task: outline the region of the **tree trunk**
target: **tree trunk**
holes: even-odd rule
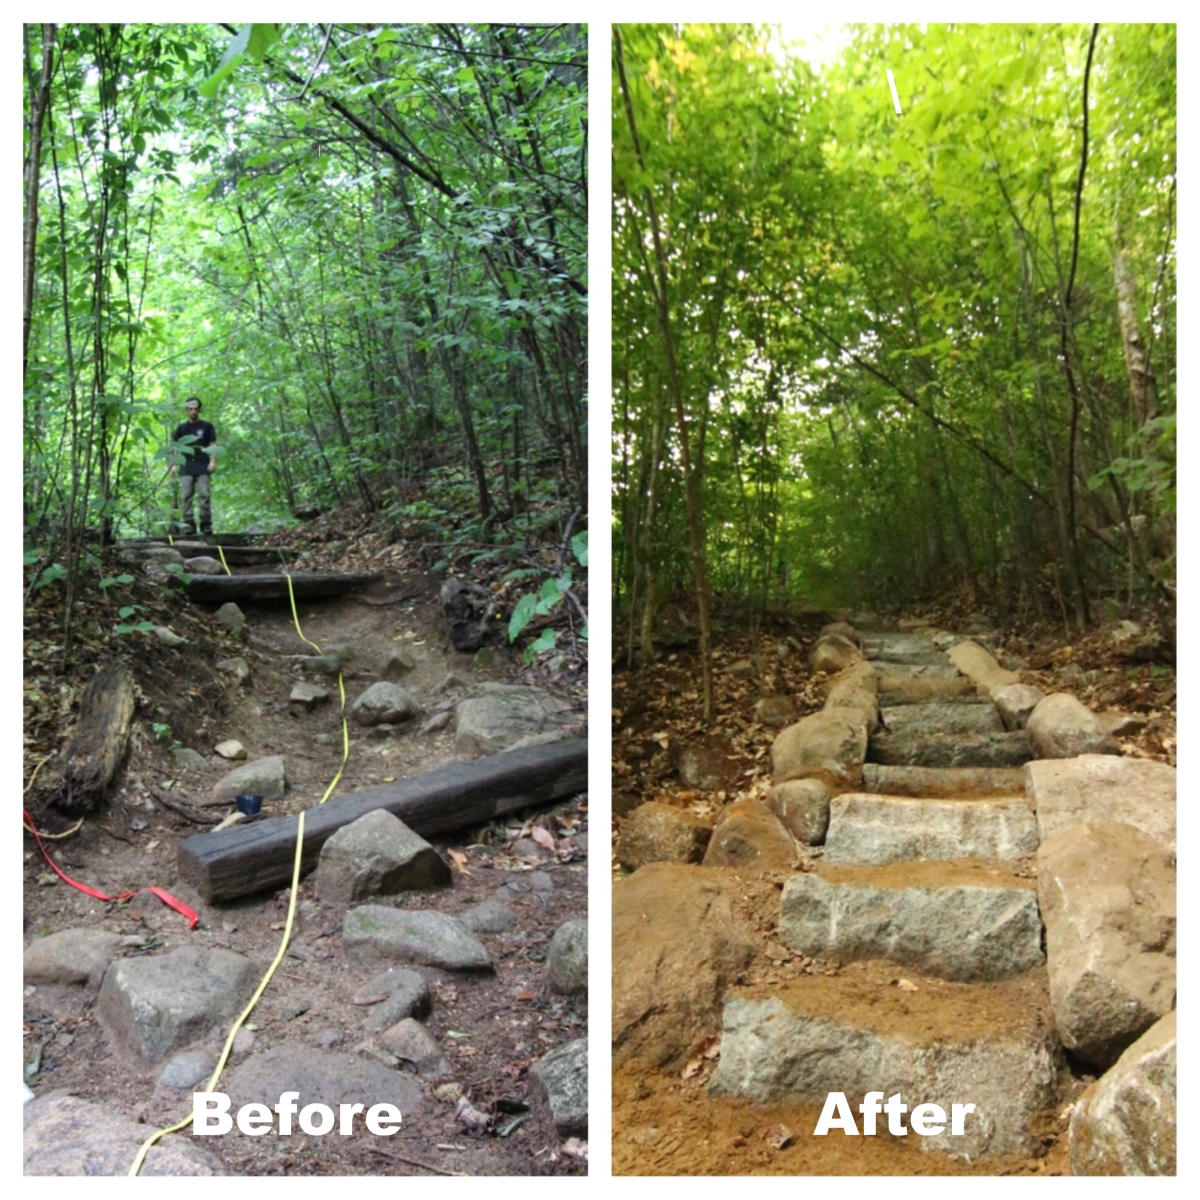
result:
[[[26,203],[23,238],[24,251],[23,274],[23,369],[27,372],[36,268],[36,257],[42,128],[49,101],[56,25],[51,23],[42,25],[42,69],[38,92],[31,100],[28,155],[26,167]]]

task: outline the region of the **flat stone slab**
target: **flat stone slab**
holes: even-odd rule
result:
[[[1117,1064],[1086,1092],[1075,1105],[1070,1124],[1070,1162],[1073,1175],[1175,1176],[1177,1159],[1177,1075],[1176,1012],[1172,1010],[1123,1053]]]
[[[368,1108],[374,1104],[391,1103],[400,1109],[403,1121],[427,1108],[428,1104],[419,1085],[409,1076],[362,1057],[289,1042],[250,1056],[229,1075],[222,1089],[229,1096],[233,1110],[252,1102],[274,1106],[285,1091],[299,1091],[298,1107],[321,1103],[338,1112],[338,1105],[360,1103]],[[356,1119],[356,1130],[363,1129],[361,1113]],[[293,1130],[298,1128],[293,1117]]]
[[[796,1100],[823,1104],[831,1091],[844,1092],[854,1107],[868,1091],[883,1091],[885,1098],[899,1092],[910,1108],[919,1103],[938,1103],[949,1115],[953,1103],[973,1102],[976,1111],[965,1116],[962,1136],[951,1136],[949,1124],[943,1134],[916,1138],[922,1149],[945,1151],[974,1159],[985,1154],[1027,1153],[1039,1143],[1030,1123],[1054,1103],[1059,1055],[1052,1031],[1028,1006],[1028,988],[1014,990],[1007,1004],[998,984],[943,984],[957,990],[954,1017],[946,1017],[937,988],[927,985],[909,993],[882,983],[873,1016],[852,998],[864,990],[857,979],[828,980],[815,976],[780,989],[732,996],[725,1001],[719,1065],[710,1082],[711,1093],[743,1096],[760,1103]]]
[[[913,703],[889,709],[883,716],[888,733],[891,737],[971,733],[985,734],[1004,732],[1004,727],[1000,715],[993,704]]]
[[[533,1085],[532,1091],[549,1109],[556,1131],[560,1137],[586,1136],[588,1126],[588,1072],[587,1039],[583,1038],[566,1044],[551,1051],[530,1067],[529,1075]]]
[[[927,664],[911,663],[907,664],[875,660],[872,665],[879,678],[880,695],[896,687],[908,686],[898,681],[920,680],[948,682],[953,681],[963,681],[964,677],[958,669],[947,662],[944,655],[942,662]]]
[[[1012,859],[1034,854],[1038,846],[1037,823],[1024,800],[958,800],[922,799],[850,793],[832,799],[824,856],[830,862],[875,863],[923,859],[989,858]]]
[[[937,767],[1020,767],[1034,756],[1029,740],[1023,731],[986,734],[879,734],[871,739],[868,754],[872,761],[889,765],[907,765]]]
[[[864,766],[864,788],[865,792],[922,798],[964,798],[998,796],[1019,797],[1024,795],[1024,771],[1020,768],[948,768],[888,765],[869,763]]]
[[[1024,767],[1025,794],[1036,815],[1043,840],[1079,822],[1121,822],[1138,828],[1171,849],[1176,847],[1176,770],[1168,764],[1145,759],[1130,759],[1105,755],[1084,755],[1071,759],[1032,761]]]
[[[1018,673],[1000,667],[995,658],[984,647],[973,641],[967,640],[956,643],[948,652],[949,661],[963,674],[967,676],[984,692],[990,693],[991,689],[1019,682]]]
[[[883,887],[864,881],[831,882],[815,872],[793,875],[784,886],[779,929],[783,941],[794,951],[811,956],[835,957],[841,960],[886,959],[939,978],[964,981],[991,981],[1019,974],[1041,963],[1041,923],[1035,894],[1029,887],[1001,886]]]
[[[455,919],[434,910],[400,910],[381,906],[363,905],[348,910],[343,922],[343,946],[348,956],[361,960],[374,957],[438,967],[449,970],[492,970],[493,964],[487,949]]]
[[[105,975],[95,1008],[112,1039],[147,1062],[158,1063],[186,1045],[205,1039],[211,1031],[239,1014],[262,974],[256,963],[230,950],[188,946],[162,956],[122,959],[112,964]]]
[[[28,1176],[126,1176],[143,1142],[153,1127],[115,1112],[110,1104],[91,1102],[60,1091],[45,1094],[24,1106],[24,1128],[23,1173]],[[202,1142],[187,1134],[165,1136],[149,1150],[140,1174],[144,1176],[226,1176],[232,1174]]]
[[[907,634],[863,635],[863,650],[867,658],[876,662],[926,666],[943,666],[948,664],[947,656],[926,636]]]

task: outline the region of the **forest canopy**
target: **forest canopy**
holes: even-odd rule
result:
[[[24,494],[26,562],[36,586],[77,577],[86,544],[125,534],[166,532],[170,521],[169,443],[187,396],[198,396],[218,435],[220,521],[227,530],[353,501],[377,512],[405,514],[432,480],[439,484],[436,518],[469,520],[481,542],[512,517],[535,511],[561,531],[586,503],[586,394],[587,204],[586,29],[578,25],[215,25],[29,24],[24,26],[25,132],[24,327]]]
[[[693,596],[703,633],[712,596],[754,607],[785,600],[894,609],[956,590],[999,613],[1088,623],[1100,606],[1152,605],[1167,624],[1174,605],[1176,270],[1175,28],[1171,26],[848,26],[840,55],[819,69],[782,48],[779,31],[760,27],[623,25],[613,29],[614,605],[627,620],[627,645],[652,654],[657,616],[672,598]]]

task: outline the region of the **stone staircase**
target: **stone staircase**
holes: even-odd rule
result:
[[[710,1082],[711,1093],[771,1101],[825,1102],[831,1092],[844,1092],[861,1134],[859,1106],[867,1092],[901,1093],[910,1111],[919,1104],[973,1105],[960,1132],[908,1137],[923,1149],[949,1152],[973,1160],[983,1155],[1038,1154],[1067,1097],[1068,1074],[1046,964],[1046,942],[1033,862],[1043,832],[1026,791],[1036,747],[1024,727],[1010,728],[989,695],[1016,682],[979,647],[955,655],[966,676],[928,633],[863,634],[861,650],[874,669],[878,703],[857,791],[836,783],[823,847],[782,885],[779,938],[795,954],[837,966],[780,988],[733,990],[725,999],[719,1065]]]

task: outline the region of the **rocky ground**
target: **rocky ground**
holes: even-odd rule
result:
[[[927,617],[892,632],[839,629],[818,643],[822,617],[725,643],[717,656],[717,719],[708,731],[697,721],[698,671],[685,646],[654,666],[614,680],[614,1172],[618,1174],[1058,1174],[1173,1170],[1173,1129],[1133,1136],[1097,1117],[1148,1098],[1174,1106],[1174,776],[1174,747],[1174,674],[1129,652],[1140,631],[1118,622],[1067,648],[957,616],[980,641],[974,649]],[[812,1136],[829,1091],[863,1092],[891,1078],[910,1104],[969,1090],[989,1115],[957,1148],[948,1138]],[[1110,903],[1117,886],[1134,900],[1131,912]],[[1082,936],[1076,911],[1086,911],[1094,933]],[[1136,1028],[1121,1025],[1131,1005],[1142,1015]],[[1105,1005],[1084,985],[1101,978]]]
[[[141,633],[83,651],[77,672],[56,673],[56,616],[52,598],[30,607],[26,647],[26,743],[27,805],[47,839],[46,848],[64,873],[109,895],[137,890],[134,900],[105,904],[64,884],[26,834],[24,877],[26,1079],[38,1099],[26,1107],[26,1174],[124,1173],[145,1136],[190,1114],[192,1090],[206,1088],[232,1023],[279,950],[291,897],[286,887],[210,904],[177,873],[178,845],[233,810],[219,784],[243,759],[226,759],[214,748],[238,741],[248,761],[282,757],[287,788],[263,807],[267,817],[296,812],[318,804],[342,761],[342,732],[336,685],[298,634],[287,606],[245,604],[245,636],[235,636],[207,609],[150,586],[140,573],[126,595],[151,619],[187,641],[173,647]],[[587,796],[582,794],[432,841],[438,869],[414,880],[421,887],[346,904],[336,882],[309,875],[298,888],[294,933],[272,980],[239,1033],[219,1081],[236,1107],[298,1089],[301,1103],[395,1103],[403,1115],[395,1136],[371,1135],[359,1115],[353,1134],[171,1135],[149,1154],[146,1174],[578,1174],[586,1172],[586,1038]],[[478,653],[458,653],[448,637],[436,576],[401,546],[372,548],[347,535],[344,553],[310,542],[296,568],[382,566],[386,579],[348,598],[299,602],[303,636],[319,646],[350,646],[344,672],[348,703],[388,673],[419,700],[419,715],[381,726],[350,724],[350,755],[335,796],[419,774],[481,750],[459,739],[458,706],[493,683],[514,684],[539,697],[556,735],[586,735],[586,671],[568,654],[540,670],[526,669],[498,630]],[[88,675],[116,655],[131,667],[138,690],[131,749],[109,803],[76,823],[49,805],[54,759]],[[399,919],[436,924],[418,948],[377,928]],[[145,892],[163,887],[199,913],[197,928]],[[112,618],[101,605],[86,611],[81,636],[92,636]],[[316,701],[290,699],[300,681],[331,694]],[[239,658],[247,671],[217,668]],[[352,942],[347,913],[359,919]]]

